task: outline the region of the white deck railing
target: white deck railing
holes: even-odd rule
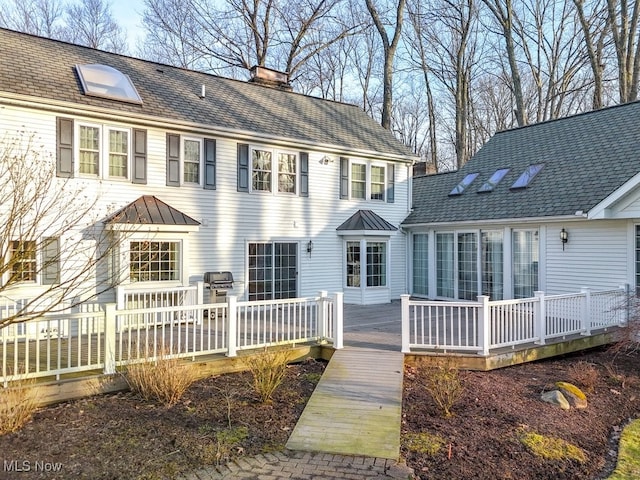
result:
[[[46,315],[36,320],[13,324],[0,330],[0,358],[2,362],[0,384],[7,386],[9,381],[25,378],[55,376],[92,370],[101,370],[106,374],[113,374],[120,367],[129,363],[155,360],[161,356],[191,358],[203,355],[220,354],[235,356],[238,350],[319,341],[332,341],[335,348],[342,348],[342,292],[330,296],[323,292],[317,297],[313,297],[253,302],[238,302],[236,297],[229,296],[226,303],[186,305],[120,309],[115,305],[82,304],[74,313]]]
[[[402,351],[408,353],[415,349],[425,349],[446,352],[476,352],[482,355],[489,355],[490,351],[500,348],[534,343],[543,344],[548,340],[576,335],[591,335],[592,331],[625,325],[628,319],[629,289],[625,286],[615,290],[592,292],[587,288],[576,294],[545,296],[543,292],[536,292],[534,297],[525,299],[492,301],[486,296],[479,296],[477,302],[455,302],[411,300],[408,295],[402,295]]]

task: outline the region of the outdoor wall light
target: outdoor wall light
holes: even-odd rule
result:
[[[309,241],[306,248],[308,254],[309,253],[311,255],[313,248],[313,243],[310,239]]]
[[[334,162],[334,158],[331,157],[327,155],[324,155],[320,161],[320,164],[327,165]]]
[[[568,232],[566,231],[564,227],[563,227],[560,232],[560,239],[562,243],[563,249],[564,250],[565,245],[568,241]]]

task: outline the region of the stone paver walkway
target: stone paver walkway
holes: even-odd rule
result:
[[[347,347],[334,353],[286,444],[286,449],[374,457],[398,460],[400,453],[400,436],[403,374],[403,354],[399,352],[385,351]]]
[[[366,480],[374,480],[390,479],[407,480],[412,478],[413,471],[405,465],[392,460],[359,456],[351,456],[335,455],[324,453],[292,452],[288,451],[283,453],[264,454],[253,457],[246,457],[237,459],[221,467],[209,467],[195,471],[183,476],[178,477],[179,480],[227,480],[238,479],[271,480],[287,479],[294,480],[335,480],[339,479]]]

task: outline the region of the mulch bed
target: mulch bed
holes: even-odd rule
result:
[[[229,457],[282,450],[293,428],[324,369],[325,362],[308,361],[303,363],[289,366],[285,380],[275,394],[271,404],[261,404],[250,386],[251,375],[247,373],[221,375],[196,382],[177,405],[169,408],[145,401],[129,392],[97,396],[40,409],[29,424],[17,432],[0,437],[0,479],[116,479],[120,480],[171,478],[177,474],[224,461]],[[227,429],[230,422],[234,432],[245,426],[248,436],[242,440],[227,436],[222,449],[217,434]],[[61,470],[58,474],[43,469],[54,469],[57,463]],[[11,471],[6,462],[15,462]]]
[[[591,479],[606,478],[614,467],[618,436],[621,428],[629,419],[640,416],[640,357],[637,353],[616,355],[604,349],[557,359],[545,360],[488,372],[460,372],[464,393],[453,409],[454,416],[445,419],[424,387],[423,370],[407,367],[404,388],[403,433],[427,432],[439,435],[445,443],[437,454],[413,453],[403,446],[403,456],[421,479]],[[587,394],[588,408],[584,410],[573,409],[566,411],[540,400],[541,392],[553,389],[556,381],[572,381],[574,365],[579,362],[596,367],[597,377],[593,391]],[[581,448],[587,456],[584,463],[573,460],[548,460],[535,455],[518,440],[523,432],[533,432],[565,440]]]
[[[640,416],[640,355],[620,355],[614,360],[611,353],[601,350],[486,372],[460,372],[465,392],[449,418],[443,418],[426,389],[419,370],[407,367],[404,389],[403,432],[425,432],[441,435],[444,447],[437,454],[413,453],[403,444],[402,454],[420,479],[605,479],[615,462],[616,434],[628,419]],[[282,450],[325,366],[323,362],[309,361],[288,367],[286,380],[270,404],[261,404],[249,385],[249,373],[223,375],[196,382],[177,405],[168,408],[143,400],[128,392],[92,397],[41,409],[21,431],[0,437],[0,479],[154,479],[167,478],[236,456]],[[594,391],[588,394],[589,407],[585,410],[563,410],[540,401],[540,394],[560,380],[571,381],[571,369],[578,361],[593,365],[598,373]],[[532,454],[518,439],[521,431],[530,431],[566,440],[584,450],[587,462],[546,460]],[[228,427],[230,421],[234,431],[244,427],[249,435],[244,439],[230,438],[227,450],[221,449],[218,435]],[[41,471],[58,463],[61,469],[59,473]],[[7,461],[14,467],[8,472]]]

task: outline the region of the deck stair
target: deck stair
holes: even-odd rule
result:
[[[296,450],[384,458],[399,459],[403,372],[403,353],[348,347],[334,353],[321,379],[306,406],[286,445],[289,450]]]

